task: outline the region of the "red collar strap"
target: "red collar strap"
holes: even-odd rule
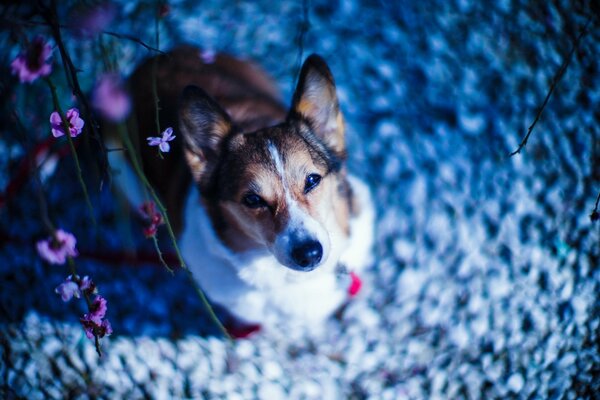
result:
[[[355,297],[360,291],[362,287],[362,281],[358,275],[353,271],[348,271],[345,265],[339,264],[336,269],[337,278],[342,286],[347,284],[347,293],[350,298]]]
[[[351,271],[349,274],[350,278],[350,283],[347,289],[347,291],[348,295],[352,298],[356,296],[358,294],[362,287],[362,281],[359,277],[355,272]]]

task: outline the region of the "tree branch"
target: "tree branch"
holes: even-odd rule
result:
[[[165,55],[166,53],[158,49],[147,44],[143,41],[131,35],[116,32],[108,31],[103,31],[100,33],[107,35],[115,37],[121,39],[125,39],[136,43],[147,49],[147,50],[155,52],[161,55]]]
[[[570,51],[557,72],[553,78],[550,88],[541,106],[538,110],[533,122],[529,127],[526,135],[521,142],[516,150],[509,154],[511,157],[522,152],[521,151],[526,145],[532,132],[547,104],[553,92],[560,80],[563,76],[581,39],[588,31],[587,29],[592,20],[591,16],[575,40]]]
[[[98,125],[93,116],[90,105],[80,86],[77,76],[77,71],[67,51],[62,39],[61,30],[56,10],[56,1],[53,0],[49,9],[41,5],[39,6],[44,10],[43,15],[52,30],[54,38],[58,46],[65,69],[65,73],[68,81],[74,93],[82,105],[85,118],[88,122],[85,128],[92,131],[92,135],[97,142],[101,150],[100,162],[101,162],[102,177],[101,181],[109,177],[108,160],[106,148],[102,139],[98,131]]]

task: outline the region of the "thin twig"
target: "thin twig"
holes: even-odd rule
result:
[[[213,322],[221,331],[226,338],[231,339],[231,337],[216,315],[213,309],[201,288],[200,288],[191,271],[186,264],[181,253],[165,207],[157,194],[145,175],[142,169],[132,143],[127,133],[126,127],[122,124],[118,124],[118,130],[122,140],[130,155],[130,159],[136,173],[162,214],[164,222],[171,240],[178,260],[180,264],[181,269],[185,271],[189,279],[194,286],[195,290]],[[167,269],[172,273],[172,269]]]
[[[514,152],[510,153],[510,157],[520,153],[522,149],[526,146],[533,129],[539,120],[553,92],[560,80],[563,76],[582,37],[587,33],[587,29],[592,20],[591,16],[575,40],[570,51],[557,72],[554,76],[548,92],[541,106],[538,110],[533,122],[529,127],[526,135],[521,142],[518,147]]]
[[[49,216],[47,202],[43,191],[43,187],[39,172],[39,168],[35,164],[35,160],[29,155],[28,156],[36,185],[36,192],[42,220],[48,233],[53,239],[54,241],[58,242],[57,231]],[[16,111],[17,110],[12,110],[13,119],[15,120],[18,130],[24,138],[25,148],[30,147],[30,140],[26,133],[26,130]],[[77,273],[74,259],[70,256],[68,256],[68,262],[72,277],[79,287],[80,280]],[[102,357],[99,338],[97,334],[93,331],[95,346],[95,348],[99,356]],[[90,312],[92,311],[92,303],[87,293],[83,291],[84,298]],[[32,152],[27,153],[32,155]]]
[[[170,272],[173,273],[173,271],[168,265],[166,261],[164,260],[162,252],[159,247],[158,240],[156,234],[155,234],[150,238],[152,238],[154,246],[159,258],[160,263]]]
[[[302,5],[302,19],[300,23],[299,31],[297,35],[297,44],[298,50],[296,62],[296,71],[294,75],[294,80],[292,83],[292,89],[294,89],[300,73],[303,59],[304,57],[304,45],[305,37],[310,27],[309,10],[310,6],[309,1],[311,0],[303,0]]]
[[[77,273],[75,264],[74,259],[70,256],[68,256],[68,263],[73,281],[80,287],[81,280]],[[97,333],[92,329],[92,333],[94,336],[94,343],[96,351],[99,357],[102,357],[102,353],[100,343],[100,339]],[[89,295],[86,290],[81,290],[82,293],[87,306],[90,313],[92,312],[92,302]]]
[[[600,201],[600,192],[599,192],[596,200],[594,208],[590,216],[598,215],[598,209]]]
[[[85,182],[83,177],[78,155],[71,137],[69,123],[67,120],[65,115],[62,110],[55,87],[50,78],[45,78],[50,88],[52,95],[54,106],[60,116],[63,127],[74,161],[79,182],[83,192],[86,203],[93,225],[97,230],[97,225],[94,212]]]
[[[161,129],[160,128],[160,120],[159,116],[160,108],[159,104],[160,100],[158,95],[157,80],[158,57],[155,57],[153,61],[152,68],[152,93],[154,102],[155,114],[155,119],[156,133],[160,136]],[[158,0],[156,6],[157,8],[155,18],[155,44],[157,48],[160,48],[159,23],[159,14],[158,12],[159,4]],[[162,154],[158,151],[158,152],[162,159]]]
[[[111,31],[102,30],[100,33],[106,35],[115,37],[119,39],[123,39],[131,41],[136,43],[140,45],[150,51],[158,53],[162,55],[167,54],[160,50],[149,45],[140,39],[128,34]],[[20,19],[16,18],[12,18],[0,17],[0,21],[4,24],[9,25],[19,25],[42,26],[51,26],[51,24],[45,21],[27,20]],[[77,29],[75,26],[66,24],[58,24],[59,28],[68,30]]]
[[[101,150],[101,166],[102,174],[101,185],[103,180],[109,178],[108,161],[106,149],[103,141],[97,129],[98,125],[93,116],[89,103],[80,86],[77,76],[77,71],[67,51],[62,38],[61,30],[56,10],[56,0],[52,0],[50,10],[44,6],[40,6],[47,12],[42,13],[50,26],[55,40],[58,46],[60,52],[68,82],[74,93],[80,102],[83,108],[83,113],[87,121],[86,130],[91,130],[92,135],[98,144]]]
[[[158,49],[147,44],[141,40],[131,35],[119,33],[118,32],[106,31],[102,31],[102,35],[103,34],[115,37],[120,39],[124,39],[132,41],[136,43],[137,43],[150,51],[152,51],[162,55],[165,55],[166,53]]]

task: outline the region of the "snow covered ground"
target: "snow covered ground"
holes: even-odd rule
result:
[[[182,41],[256,60],[277,79],[286,99],[290,97],[300,59],[315,51],[325,57],[333,71],[348,125],[349,167],[371,185],[378,211],[375,262],[366,275],[364,289],[339,319],[330,319],[324,338],[291,337],[285,330],[231,343],[219,337],[183,274],[170,275],[158,266],[100,262],[87,254],[153,247],[123,231],[140,229],[139,223],[117,224],[121,214],[109,190],[92,194],[100,222],[97,233],[80,223],[86,209],[74,179],[72,162],[65,158],[46,183],[51,211],[61,227],[68,227],[78,236],[83,255],[77,260],[81,274],[92,274],[109,303],[108,315],[116,332],[103,342],[104,357],[99,358],[78,323],[78,304],[64,304],[52,291],[67,275],[63,269],[42,264],[33,250],[34,239],[42,235],[33,188],[25,188],[13,205],[0,211],[0,233],[12,239],[0,246],[0,394],[5,398],[155,398],[298,399],[597,398],[600,388],[600,226],[588,218],[600,189],[600,95],[598,8],[522,153],[509,158],[522,139],[587,18],[569,2],[472,2],[467,0],[420,2],[308,1],[308,29],[302,36],[303,2],[240,2],[212,1],[173,1],[161,32],[164,48]],[[152,27],[143,8],[125,2],[112,30],[135,32],[152,43]],[[122,68],[130,69],[148,52],[134,43],[123,44]],[[87,66],[85,45],[75,60]]]

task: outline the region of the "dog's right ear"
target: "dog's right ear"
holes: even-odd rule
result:
[[[343,154],[345,149],[344,124],[336,92],[336,88],[332,74],[327,64],[320,56],[313,54],[306,59],[302,67],[292,102],[290,114],[292,118],[301,118],[309,122],[315,134],[332,150],[339,155]]]
[[[232,123],[226,112],[203,90],[198,87],[190,85],[185,88],[181,97],[179,111],[179,127],[184,139],[184,153],[194,179],[198,183],[206,182],[218,157],[223,139],[229,135],[232,129]]]

